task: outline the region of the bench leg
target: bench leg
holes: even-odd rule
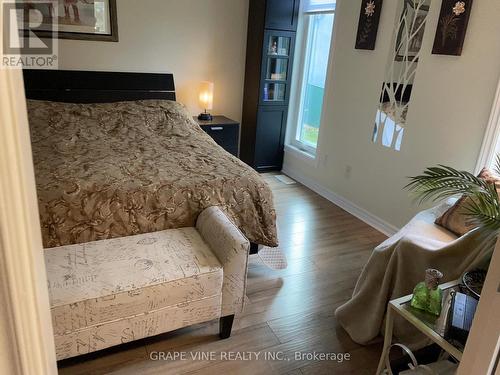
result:
[[[219,335],[221,339],[225,339],[230,337],[232,328],[232,326],[234,319],[234,314],[229,316],[221,317],[220,320],[219,324],[220,328]]]
[[[250,248],[249,255],[257,254],[259,250],[259,245],[255,243],[250,242],[252,243],[250,243]]]

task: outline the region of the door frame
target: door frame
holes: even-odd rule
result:
[[[478,374],[493,375],[500,372],[499,364],[500,336],[500,317],[498,313],[500,310],[500,241],[498,241],[489,268],[485,283],[482,290],[480,301],[475,314],[473,324],[471,330],[457,374],[459,375]]]
[[[475,174],[479,173],[484,167],[489,167],[495,159],[495,154],[498,143],[500,139],[500,81],[499,81],[493,103],[492,108],[482,144],[478,160],[476,165]]]
[[[0,374],[33,374],[48,375],[57,374],[56,359],[46,274],[40,226],[30,139],[23,79],[21,70],[0,68],[0,302]],[[4,28],[0,26],[0,52],[2,49]],[[3,19],[3,8],[0,2],[0,20]]]

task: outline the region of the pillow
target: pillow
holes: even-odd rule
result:
[[[451,207],[439,217],[435,221],[436,224],[450,231],[458,236],[462,236],[471,230],[477,227],[473,224],[469,223],[469,218],[466,214],[466,208],[471,198],[464,195]],[[494,183],[497,187],[500,183],[500,179],[495,176],[491,171],[484,167],[478,176],[478,177],[490,183]]]

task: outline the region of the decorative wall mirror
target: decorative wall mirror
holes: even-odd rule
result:
[[[411,94],[422,44],[428,12],[431,0],[401,0],[402,10],[395,27],[392,45],[375,121],[372,138],[373,142],[398,151],[400,151],[406,123],[406,117],[411,99]]]

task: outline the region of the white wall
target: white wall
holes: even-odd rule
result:
[[[402,188],[408,181],[405,176],[418,174],[427,166],[441,163],[472,171],[477,161],[500,72],[500,22],[500,2],[496,0],[482,0],[474,2],[463,53],[460,57],[431,55],[441,1],[433,0],[430,11],[403,142],[401,151],[397,152],[372,143],[370,139],[395,21],[397,0],[384,1],[375,51],[360,51],[354,49],[360,6],[360,1],[338,0],[334,40],[325,99],[325,111],[322,123],[317,167],[313,167],[291,152],[286,152],[284,170],[306,178],[325,189],[337,194],[379,218],[400,228],[419,209]]]
[[[214,114],[224,114],[237,120],[241,119],[248,10],[248,0],[117,0],[119,39],[119,43],[90,41],[60,40],[59,51],[59,69],[102,70],[150,72],[173,72],[177,88],[178,100],[186,104],[193,114],[199,113],[198,100],[198,86],[200,81],[209,80],[215,82]]]

